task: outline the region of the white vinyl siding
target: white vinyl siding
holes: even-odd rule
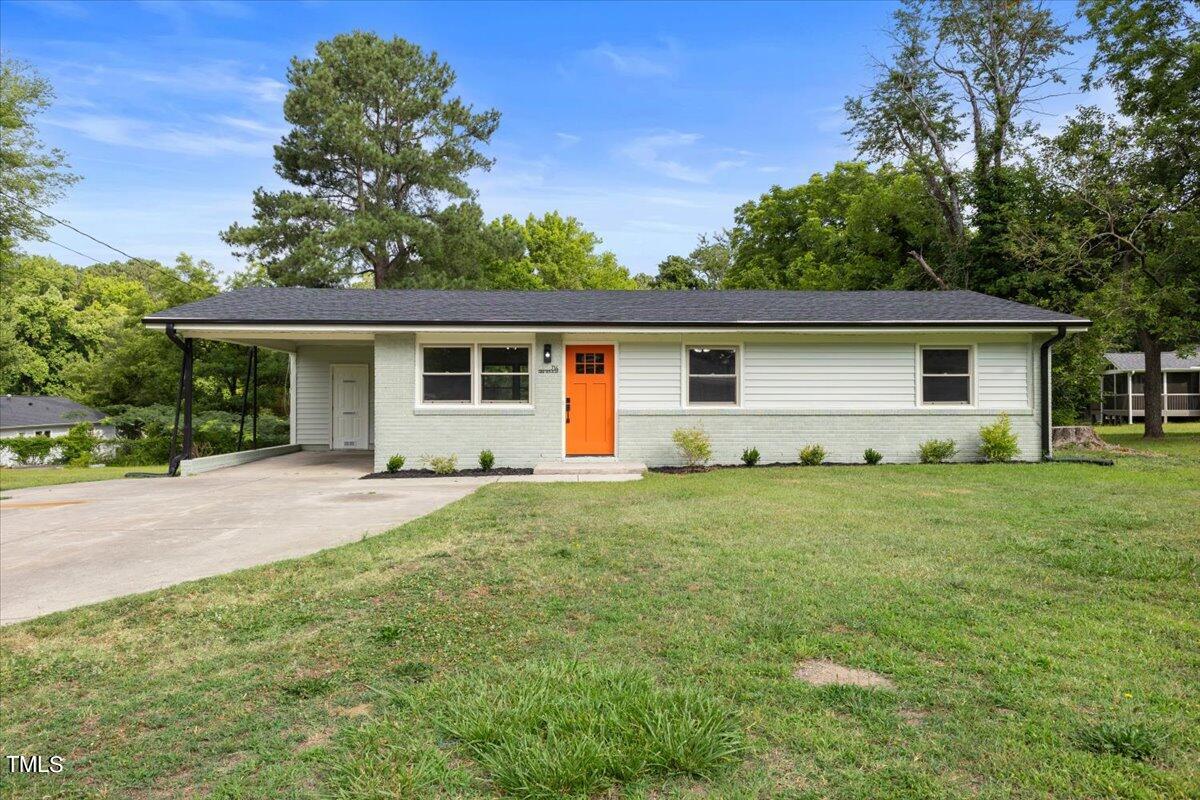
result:
[[[373,365],[374,349],[372,345],[356,346],[303,345],[297,348],[295,376],[295,443],[307,446],[328,447],[332,440],[332,394],[331,373],[333,364],[358,364]],[[369,393],[369,420],[374,420],[374,386]],[[373,440],[374,431],[372,423],[369,427],[368,439]]]
[[[746,409],[826,410],[849,409],[896,409],[917,407],[918,385],[920,378],[919,345],[938,347],[938,343],[911,339],[892,341],[744,341],[739,349],[741,390],[739,406]],[[675,409],[685,406],[684,341],[635,342],[621,342],[617,393],[619,410]],[[975,397],[978,407],[988,409],[1022,409],[1030,407],[1030,376],[1034,347],[1027,341],[984,341],[974,345]]]
[[[1029,373],[1031,368],[1031,349],[1029,344],[1024,342],[984,342],[976,346],[976,371],[977,404],[982,408],[1023,408],[1029,406]]]
[[[748,408],[876,408],[913,406],[915,401],[916,372],[915,349],[911,343],[747,343],[744,347],[744,406]]]
[[[619,408],[654,409],[679,408],[682,400],[682,386],[681,382],[682,366],[681,345],[676,342],[657,343],[622,343],[619,350],[617,383]]]

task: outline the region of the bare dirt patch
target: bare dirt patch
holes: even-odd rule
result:
[[[893,688],[894,684],[890,679],[878,673],[869,670],[847,667],[825,659],[811,659],[800,663],[793,673],[794,677],[815,686],[838,685],[849,685],[870,688]]]

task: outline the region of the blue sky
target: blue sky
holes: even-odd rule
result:
[[[778,184],[792,185],[854,154],[845,139],[841,103],[870,79],[869,56],[886,54],[889,3],[706,4],[445,4],[206,2],[5,2],[0,3],[0,45],[5,55],[30,62],[56,86],[57,102],[39,121],[45,142],[64,150],[81,180],[53,210],[84,230],[136,254],[170,261],[181,250],[209,260],[225,273],[239,266],[217,234],[231,222],[249,220],[252,189],[282,185],[273,172],[272,146],[284,132],[281,107],[289,58],[310,56],[315,42],[354,28],[401,36],[439,53],[458,73],[458,91],[470,104],[502,111],[501,127],[488,149],[496,166],[472,179],[487,215],[561,212],[579,217],[634,272],[652,272],[664,256],[690,251],[697,235],[730,225],[735,207]],[[60,227],[52,238],[101,260],[114,255]],[[29,243],[26,248],[79,264],[83,259],[50,243]],[[1049,122],[1083,98],[1074,95],[1045,104]],[[1065,19],[1075,6],[1064,2],[1055,8]]]

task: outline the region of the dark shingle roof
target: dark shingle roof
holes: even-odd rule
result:
[[[1004,325],[1089,324],[1084,319],[968,291],[842,291],[492,291],[245,288],[155,313],[145,318],[145,322],[166,322],[336,324],[480,325],[711,326],[768,326],[919,324],[946,325],[997,323]]]
[[[1114,352],[1105,354],[1105,358],[1110,362],[1115,369],[1130,371],[1145,371],[1144,356],[1143,352]],[[1190,358],[1182,358],[1173,351],[1162,352],[1161,361],[1163,369],[1189,369],[1200,368],[1200,351]]]
[[[104,419],[106,415],[95,409],[83,405],[64,397],[54,396],[21,396],[5,395],[0,397],[0,428],[28,427],[30,426],[72,424],[83,421],[95,422]]]

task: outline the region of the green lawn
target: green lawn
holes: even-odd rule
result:
[[[166,465],[150,465],[152,466],[92,467],[82,468],[54,466],[23,468],[0,468],[0,491],[42,486],[123,478],[128,472],[166,472]]]
[[[1072,464],[734,470],[684,476],[652,475],[637,484],[494,484],[444,510],[378,537],[309,557],[67,612],[0,630],[3,700],[0,751],[66,756],[62,776],[0,776],[2,797],[182,797],[262,798],[553,797],[1038,798],[1195,797],[1200,781],[1200,460],[1123,457],[1114,468]],[[814,687],[793,676],[799,663],[815,657],[877,672],[891,679],[892,688]]]
[[[1149,440],[1143,438],[1144,428],[1143,424],[1096,426],[1096,430],[1102,438],[1111,443],[1145,452],[1151,452],[1180,457],[1200,459],[1200,422],[1189,422],[1185,423],[1168,423],[1164,425],[1165,439]]]

